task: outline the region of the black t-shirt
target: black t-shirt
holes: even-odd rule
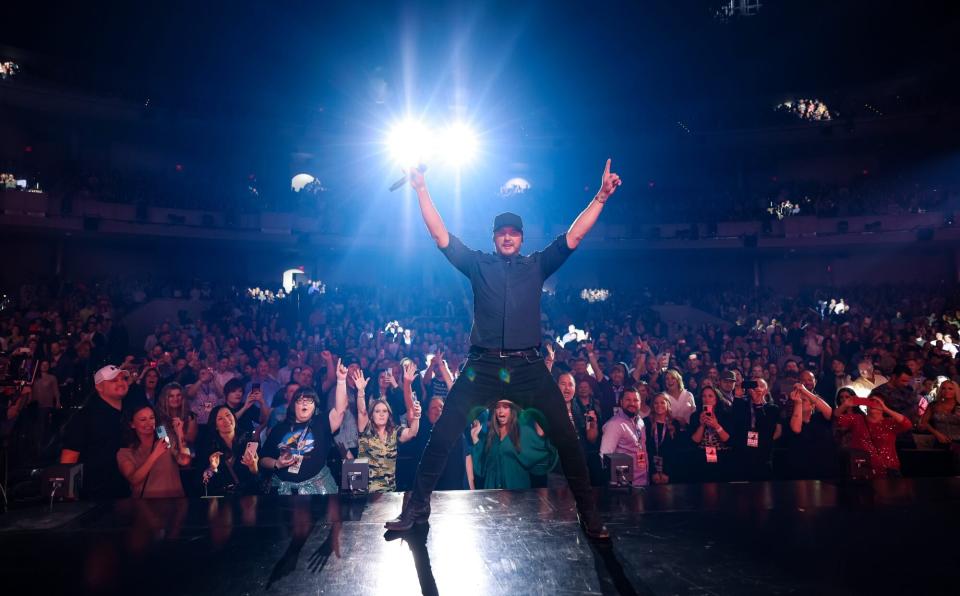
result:
[[[129,485],[120,473],[116,458],[118,450],[123,447],[123,427],[121,410],[115,409],[98,395],[93,395],[67,424],[61,448],[79,452],[79,463],[83,463],[83,477],[82,496],[87,499],[122,498],[129,496]]]
[[[198,460],[205,469],[209,464],[209,456],[216,451],[222,453],[217,471],[209,481],[205,492],[209,495],[252,494],[258,493],[258,477],[251,472],[241,461],[248,442],[258,440],[250,433],[241,433],[237,430],[232,444],[228,445],[214,428],[208,427],[198,442]]]
[[[802,425],[800,434],[794,433],[789,426],[789,418],[783,423],[787,449],[787,461],[791,476],[797,478],[829,478],[835,476],[837,472],[837,453],[834,439],[832,422],[817,411],[812,414],[810,421]]]
[[[316,416],[308,423],[295,423],[283,422],[274,427],[265,442],[261,456],[278,459],[283,451],[288,451],[295,455],[302,455],[303,459],[298,473],[290,473],[290,468],[277,468],[274,472],[281,481],[303,482],[316,476],[326,466],[328,453],[331,445],[331,437],[328,417],[321,414]]]
[[[774,404],[766,403],[757,407],[749,400],[736,400],[732,412],[733,425],[734,430],[730,440],[735,450],[745,457],[746,465],[769,465],[772,461],[772,456],[776,426],[781,423],[780,408]],[[752,430],[758,433],[758,447],[748,447],[748,434]]]
[[[474,296],[474,321],[471,332],[471,345],[493,349],[522,349],[539,346],[541,342],[540,325],[540,310],[543,282],[561,266],[573,251],[568,247],[565,234],[561,234],[547,247],[528,256],[519,255],[507,258],[471,249],[451,233],[448,246],[441,250],[447,259],[470,280]]]

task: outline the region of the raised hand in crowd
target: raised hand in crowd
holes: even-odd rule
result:
[[[478,443],[482,427],[480,421],[475,419],[471,425],[470,434],[472,442],[474,445]]]
[[[365,377],[363,371],[359,369],[353,373],[352,378],[358,392],[358,393],[363,394],[368,383],[369,379]]]
[[[406,363],[403,368],[403,378],[405,385],[411,385],[416,378],[418,374],[416,364],[411,361]]]

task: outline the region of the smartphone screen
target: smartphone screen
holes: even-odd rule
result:
[[[158,425],[155,430],[158,439],[162,440],[168,444],[170,444],[170,440],[166,430],[163,425]]]
[[[259,383],[253,383],[251,386],[251,391],[259,391],[261,388],[261,384]]]

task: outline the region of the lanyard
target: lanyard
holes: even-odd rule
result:
[[[751,431],[756,431],[757,429],[756,415],[757,407],[752,403],[750,404],[751,420]],[[759,407],[762,408],[762,406]]]
[[[667,429],[667,424],[654,422],[654,430],[653,428],[655,442],[656,452],[658,456],[661,450],[661,446],[665,438]],[[658,427],[662,428],[662,432],[658,432]]]
[[[634,436],[637,443],[639,449],[643,450],[644,445],[642,443],[642,433],[638,425],[639,416],[633,419],[629,419],[631,430]]]

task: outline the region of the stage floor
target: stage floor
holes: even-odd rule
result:
[[[232,500],[176,500],[56,505],[51,516],[43,509],[17,511],[0,516],[0,570],[5,594],[119,593],[132,594],[477,594],[850,594],[957,594],[960,565],[960,477],[877,482],[866,486],[842,486],[821,482],[750,483],[664,486],[627,494],[603,494],[601,508],[614,537],[608,545],[591,545],[577,527],[571,494],[564,490],[445,492],[434,495],[431,525],[388,541],[381,525],[399,511],[401,494],[374,496],[361,500],[332,497],[249,497]]]

